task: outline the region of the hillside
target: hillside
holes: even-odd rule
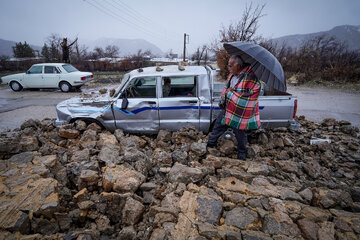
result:
[[[99,39],[92,41],[84,41],[84,44],[89,47],[89,51],[96,47],[100,47],[104,48],[109,45],[114,45],[118,47],[119,47],[119,52],[120,56],[125,56],[133,54],[135,54],[140,50],[145,51],[150,50],[154,55],[159,56],[163,56],[164,54],[160,48],[153,44],[143,39],[127,39],[107,38],[99,38]]]
[[[272,39],[275,42],[279,45],[281,45],[284,43],[292,48],[299,48],[303,42],[309,39],[320,36],[324,34],[330,36],[332,36],[343,42],[345,42],[348,46],[349,50],[360,50],[360,26],[345,25],[337,26],[328,31],[324,31],[320,32],[305,34],[290,35]]]
[[[13,52],[12,47],[17,43],[16,41],[12,41],[8,40],[0,39],[0,56],[13,56]],[[41,47],[39,46],[34,45],[30,44],[30,45],[34,50],[38,50],[41,51]],[[22,43],[25,41],[21,41]]]
[[[127,39],[105,38],[101,38],[93,41],[88,41],[84,40],[82,41],[89,49],[87,50],[92,51],[96,47],[104,48],[109,45],[114,45],[119,47],[119,52],[120,56],[125,56],[137,53],[140,48],[143,52],[149,50],[156,56],[163,56],[164,54],[160,48],[153,44],[143,39]],[[13,52],[12,47],[18,42],[8,40],[0,39],[0,56],[13,56]],[[34,45],[29,44],[33,49],[41,51],[41,47]]]

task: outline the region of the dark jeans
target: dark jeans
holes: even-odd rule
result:
[[[217,141],[220,136],[229,128],[229,126],[221,124],[221,121],[224,115],[225,110],[222,110],[217,117],[214,125],[213,130],[208,140],[208,146],[213,146],[214,148],[217,144]],[[246,149],[247,137],[246,130],[241,130],[232,128],[238,143],[237,145],[238,151],[238,158],[243,159],[245,159],[246,155]]]

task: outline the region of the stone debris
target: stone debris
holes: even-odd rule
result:
[[[247,161],[236,159],[236,139],[220,139],[217,148],[206,148],[207,136],[192,127],[184,128],[176,132],[162,130],[155,136],[125,134],[120,128],[113,133],[104,130],[95,123],[88,124],[80,120],[56,128],[53,120],[29,120],[23,123],[20,129],[1,133],[0,146],[0,239],[162,239],[176,240],[187,239],[320,239],[360,239],[360,143],[359,130],[348,122],[326,119],[321,123],[309,122],[302,116],[297,119],[302,124],[298,132],[284,129],[262,129],[248,133]],[[330,139],[314,143],[313,139]]]

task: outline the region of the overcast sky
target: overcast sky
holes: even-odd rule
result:
[[[209,43],[217,36],[222,25],[227,26],[230,22],[239,20],[246,6],[253,2],[253,6],[266,4],[262,14],[266,15],[260,19],[258,33],[267,38],[273,38],[288,35],[309,33],[328,30],[339,25],[360,25],[360,0],[255,0],[251,1],[243,0],[117,0],[0,0],[0,39],[16,41],[26,41],[31,44],[42,46],[47,37],[52,33],[56,33],[63,37],[67,37],[71,40],[78,36],[80,44],[87,40],[94,40],[103,37],[133,39],[144,39],[158,46],[162,51],[166,52],[170,49],[178,53],[182,53],[184,32],[189,34],[189,42],[187,46],[191,54],[198,46]]]

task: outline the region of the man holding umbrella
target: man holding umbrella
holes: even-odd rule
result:
[[[244,62],[240,55],[232,55],[229,60],[228,64],[228,68],[230,72],[227,83],[222,92],[220,102],[219,104],[223,109],[217,117],[213,130],[209,138],[207,146],[210,147],[216,147],[218,138],[231,126],[237,140],[238,155],[238,159],[245,160],[246,158],[246,151],[247,137],[246,130],[256,129],[260,126],[259,109],[258,99],[261,86],[260,82],[251,68],[250,64]]]

